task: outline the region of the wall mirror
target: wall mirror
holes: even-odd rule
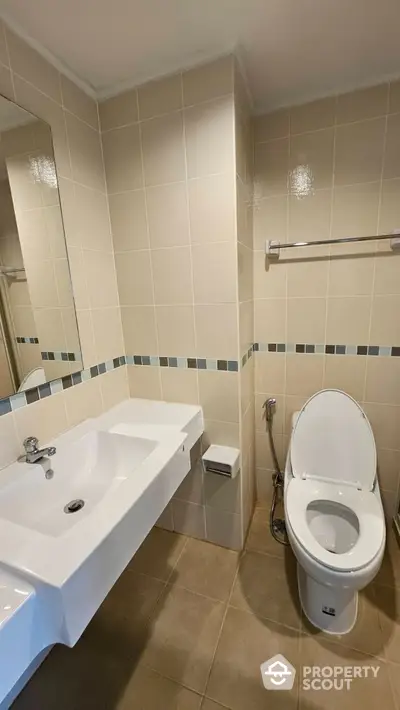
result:
[[[29,113],[14,103],[0,96],[0,398],[83,369],[58,188],[57,173],[53,150],[51,130],[48,124]]]

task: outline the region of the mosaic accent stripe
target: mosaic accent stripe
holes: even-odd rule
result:
[[[16,342],[20,344],[24,343],[31,344],[37,344],[39,343],[39,339],[36,337],[25,337],[17,336],[16,338]]]
[[[400,357],[400,346],[355,345],[335,344],[320,344],[298,343],[263,343],[254,343],[253,347],[254,351],[267,352],[306,354],[352,355],[371,356]]]
[[[82,357],[80,352],[76,353],[72,352],[58,351],[42,351],[41,354],[42,360],[47,361],[81,361]]]
[[[152,366],[186,369],[213,370],[237,372],[239,368],[239,364],[237,360],[230,360],[203,358],[194,358],[144,355],[137,355],[129,356],[126,357],[127,365]]]

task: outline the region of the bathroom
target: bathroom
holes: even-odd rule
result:
[[[0,708],[88,710],[256,710],[270,706],[305,709],[343,706],[400,710],[399,553],[400,395],[399,244],[395,235],[400,229],[400,60],[396,40],[400,10],[390,1],[355,0],[356,9],[343,28],[344,3],[280,2],[137,0],[79,4],[79,22],[66,1],[3,0],[0,4],[0,516]],[[366,525],[345,517],[345,529],[363,540],[370,564],[376,546],[376,566],[336,612],[329,590],[322,623],[312,623],[302,587],[295,517],[301,508],[301,496],[290,497],[283,483],[309,486],[302,462],[295,465],[295,441],[316,406],[313,433],[320,424],[319,402],[336,407],[335,440],[322,425],[299,452],[315,452],[320,441],[324,463],[371,465],[369,482],[348,467],[351,495],[375,500]],[[279,655],[296,671],[285,693],[269,689],[260,666]],[[145,479],[154,461],[158,477],[138,495],[125,477],[134,458]],[[338,553],[327,568],[354,580],[357,564],[341,567]],[[52,509],[52,490],[63,497],[60,516]],[[304,679],[311,668],[316,675],[311,690]],[[324,453],[339,442],[338,460]],[[329,669],[337,669],[336,685],[330,686]],[[306,247],[276,248],[299,242],[312,242]],[[270,422],[278,466],[267,429]]]

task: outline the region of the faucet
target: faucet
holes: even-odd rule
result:
[[[56,452],[56,447],[53,446],[41,449],[38,449],[38,438],[31,436],[23,440],[23,445],[25,450],[25,454],[18,457],[18,461],[22,463],[34,464],[40,460],[44,457],[49,456],[53,456]]]

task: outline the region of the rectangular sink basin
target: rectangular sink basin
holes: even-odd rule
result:
[[[40,463],[24,467],[24,474],[0,491],[0,517],[27,528],[55,537],[62,535],[90,514],[107,493],[111,492],[130,476],[134,476],[135,470],[156,449],[157,441],[149,439],[125,436],[119,434],[102,431],[91,431],[67,445],[58,447],[56,455]],[[45,472],[50,468],[54,471],[50,478],[46,478]]]

